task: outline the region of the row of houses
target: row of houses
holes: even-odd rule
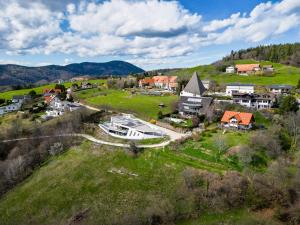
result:
[[[20,110],[22,106],[25,102],[30,100],[31,98],[31,96],[29,95],[15,95],[17,96],[13,96],[12,100],[11,98],[12,103],[4,106],[0,107],[0,115],[5,115],[3,114],[9,113],[11,112]]]
[[[234,66],[230,66],[226,68],[225,72],[228,73],[236,73],[241,75],[246,74],[253,74],[257,72],[274,72],[274,69],[272,65],[268,65],[252,64],[238,64]]]
[[[231,84],[227,84],[226,87],[226,94],[229,96],[231,96],[236,93],[246,93],[251,94],[255,93],[255,85],[251,84],[243,84],[237,83],[233,83]],[[266,86],[267,90],[271,93],[276,94],[287,94],[291,91],[293,87],[290,85],[268,85],[270,86]]]
[[[152,76],[154,77],[145,78],[140,80],[139,82],[139,86],[140,88],[147,87],[154,87],[167,90],[174,91],[178,88],[177,76]]]

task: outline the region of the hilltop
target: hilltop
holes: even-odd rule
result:
[[[300,77],[300,69],[294,66],[281,64],[282,63],[276,63],[269,61],[262,61],[264,60],[259,61],[252,59],[245,59],[241,60],[232,60],[230,64],[245,64],[258,63],[262,65],[273,65],[275,72],[271,75],[263,76],[265,75],[256,75],[242,76],[235,74],[224,74],[225,67],[221,67],[215,64],[207,65],[202,65],[190,68],[178,69],[170,71],[168,74],[173,75],[184,77],[184,76],[189,77],[195,72],[199,74],[201,79],[215,80],[219,84],[223,84],[236,82],[245,83],[252,83],[258,85],[284,84],[295,85],[297,84]]]
[[[63,66],[56,65],[52,65],[37,67],[29,67],[11,64],[5,65],[0,65],[0,86],[9,85],[23,85],[31,83],[48,83],[58,79],[68,79],[75,76],[82,75],[88,75],[92,77],[98,77],[110,75],[127,75],[133,73],[140,73],[144,71],[144,70],[134,65],[127,62],[121,61],[111,61],[104,63],[92,63],[90,62],[76,63]]]

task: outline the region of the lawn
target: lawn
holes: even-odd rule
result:
[[[178,100],[178,96],[173,95],[167,96],[153,96],[137,94],[132,94],[128,91],[118,90],[104,90],[92,89],[90,90],[76,92],[77,98],[81,99],[94,106],[103,107],[130,113],[134,113],[141,117],[145,119],[156,118],[159,111],[162,111],[164,114],[172,112],[171,107],[172,103]],[[160,108],[158,104],[162,103],[166,106],[164,108]]]
[[[259,63],[263,65],[273,65],[275,72],[272,76],[264,76],[258,75],[242,76],[234,74],[228,74],[222,73],[216,70],[214,66],[210,65],[206,65],[174,71],[173,74],[180,76],[187,75],[191,76],[193,72],[197,71],[201,79],[207,79],[214,80],[220,84],[233,83],[237,82],[244,83],[249,83],[259,85],[284,84],[297,85],[298,81],[300,78],[300,68],[285,65],[277,63],[268,62],[268,61],[259,62],[252,60],[238,60],[234,63],[239,64]]]
[[[31,90],[35,90],[37,94],[42,94],[44,89],[49,88],[53,88],[55,87],[55,83],[50,84],[46,85],[45,85],[33,88],[16,90],[9,91],[0,93],[0,98],[7,99],[13,99],[11,98],[15,95],[21,95],[28,94]],[[107,81],[103,79],[93,79],[95,80],[89,80],[88,82],[93,83],[97,83],[99,84],[104,83]],[[70,87],[73,83],[81,84],[80,83],[79,81],[75,82],[65,82],[64,84],[66,88]]]

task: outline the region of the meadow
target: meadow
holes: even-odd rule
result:
[[[237,64],[242,64],[259,63],[262,65],[273,65],[275,70],[274,74],[270,76],[256,75],[242,76],[234,74],[227,74],[220,72],[216,70],[215,66],[211,65],[206,65],[189,68],[178,70],[171,72],[174,75],[182,76],[186,75],[187,76],[191,76],[193,72],[198,72],[201,79],[205,79],[214,80],[220,85],[230,83],[234,83],[238,82],[243,83],[247,83],[266,86],[264,85],[281,84],[296,85],[300,79],[300,68],[285,65],[277,63],[274,63],[266,61],[259,62],[252,60],[238,60],[234,62]]]
[[[11,99],[15,95],[23,95],[27,94],[32,90],[36,91],[37,94],[42,94],[44,89],[54,88],[56,84],[55,83],[51,83],[51,84],[39,86],[38,87],[22,89],[18,90],[7,91],[5,92],[0,92],[0,98],[8,100]],[[106,80],[102,79],[92,79],[94,80],[90,80],[87,82],[94,83],[106,83]],[[76,81],[78,82],[65,82],[63,83],[67,89],[69,87],[74,83],[80,84],[82,82]]]
[[[116,110],[129,113],[133,113],[144,119],[156,119],[159,111],[162,111],[164,114],[172,112],[172,105],[177,99],[178,101],[178,96],[173,95],[163,96],[155,96],[143,95],[138,93],[132,94],[131,92],[123,90],[104,89],[99,91],[98,89],[92,89],[76,92],[76,97],[84,101],[89,104],[94,106]],[[160,108],[159,106],[162,102],[166,107]]]

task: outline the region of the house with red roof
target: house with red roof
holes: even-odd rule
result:
[[[228,128],[245,129],[250,129],[252,128],[255,121],[254,119],[254,115],[252,113],[242,112],[229,111],[225,111],[221,120],[221,123],[222,127]]]
[[[139,87],[154,87],[167,90],[174,91],[177,89],[178,85],[177,80],[177,76],[165,76],[159,75],[161,76],[154,76],[151,78],[146,78],[139,81]]]
[[[139,86],[140,88],[147,87],[153,87],[154,85],[154,80],[151,78],[145,78],[140,80],[139,81]]]
[[[254,73],[258,71],[261,71],[261,68],[259,64],[237,64],[235,67],[238,74],[250,74]]]

